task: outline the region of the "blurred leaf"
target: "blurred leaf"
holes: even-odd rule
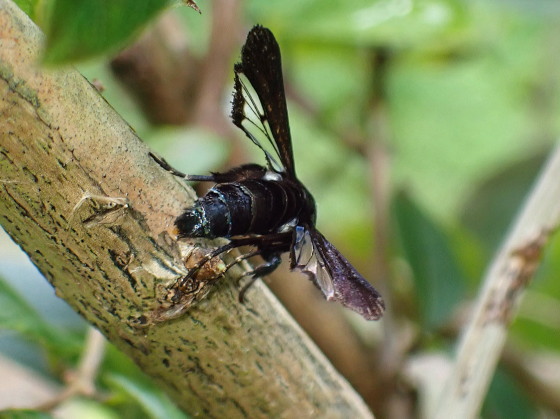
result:
[[[41,20],[41,25],[47,36],[47,41],[44,61],[49,64],[57,64],[73,62],[90,58],[106,52],[115,50],[140,31],[143,26],[152,19],[163,9],[172,4],[173,0],[146,0],[142,1],[130,0],[109,1],[89,0],[53,0]]]
[[[18,410],[12,409],[14,410],[8,410],[0,411],[0,417],[3,419],[52,419],[53,417],[52,415],[42,412],[34,410],[24,409]]]
[[[116,411],[103,402],[82,397],[74,397],[65,401],[60,405],[58,410],[59,410],[63,413],[56,416],[59,418],[99,419],[119,419],[135,417],[128,415]]]
[[[510,419],[517,419],[534,418],[538,417],[535,410],[534,406],[528,398],[526,393],[522,391],[512,377],[506,374],[499,368],[498,368],[490,386],[488,393],[483,406],[481,417],[497,419],[505,418]]]
[[[475,233],[484,243],[488,251],[493,252],[503,239],[515,216],[519,211],[533,183],[543,164],[545,153],[541,152],[527,157],[521,161],[517,161],[486,178],[482,184],[472,193],[463,209],[463,223]]]
[[[368,56],[356,48],[348,48],[348,46],[321,42],[312,43],[302,41],[288,46],[287,50],[290,58],[286,65],[288,73],[297,85],[298,93],[303,96],[312,100],[314,105],[318,107],[321,112],[318,116],[324,126],[336,126],[338,121],[332,121],[332,117],[344,122],[344,126],[352,126],[357,123],[360,115],[367,103],[364,99],[368,89],[364,89],[371,77]],[[325,88],[326,79],[329,86],[336,86],[336,88]]]
[[[155,385],[150,385],[129,379],[128,377],[113,374],[106,380],[111,384],[118,389],[124,392],[137,401],[144,408],[146,413],[152,418],[157,419],[184,419],[188,417],[174,405],[165,394],[158,389]]]
[[[47,348],[53,349],[60,356],[68,353],[77,348],[78,342],[73,334],[60,331],[48,323],[34,310],[32,306],[8,285],[7,282],[0,278],[0,308],[0,329],[4,329],[16,331],[31,339],[40,343]]]
[[[558,281],[558,272],[560,272],[560,235],[558,229],[552,236],[550,240],[547,244],[544,250],[544,254],[535,279],[531,287],[549,295],[560,301],[560,281]]]
[[[446,236],[442,229],[426,216],[408,196],[401,192],[396,198],[393,204],[399,238],[405,254],[414,274],[418,302],[421,312],[424,325],[431,328],[437,327],[447,320],[455,306],[464,295],[465,280],[458,263],[450,247]]]
[[[440,43],[444,40],[448,40],[450,29],[456,30],[466,23],[465,5],[460,1],[450,0],[445,1],[437,0],[408,1],[380,0],[373,2],[365,0],[315,0],[303,2],[296,0],[285,0],[287,1],[250,2],[249,9],[255,20],[272,27],[280,36],[313,39],[335,43],[370,45],[383,43],[388,46],[425,46],[428,41]]]
[[[511,334],[515,337],[518,344],[524,348],[542,350],[544,349],[558,351],[560,350],[560,336],[558,324],[548,324],[549,322],[553,323],[557,323],[556,318],[546,319],[533,319],[527,318],[520,313],[511,327]],[[557,308],[554,313],[557,315],[559,310]],[[543,309],[543,306],[536,309]]]
[[[3,307],[0,311],[0,328],[18,331],[23,334],[37,338],[47,338],[50,336],[49,327],[30,305],[2,279],[0,279],[0,307]]]
[[[457,225],[445,232],[453,249],[466,281],[466,285],[469,292],[473,292],[478,289],[483,275],[487,266],[489,257],[487,252],[484,247],[476,236],[462,225]]]
[[[14,1],[18,6],[21,9],[32,19],[34,19],[35,12],[35,8],[39,0],[14,0]]]

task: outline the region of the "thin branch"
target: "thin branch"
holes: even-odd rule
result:
[[[0,0],[0,163],[3,181],[0,185],[0,223],[50,281],[56,293],[130,357],[149,375],[190,415],[208,417],[338,417],[367,418],[372,415],[363,402],[310,341],[266,288],[257,284],[243,306],[237,302],[238,291],[230,277],[217,286],[217,290],[178,319],[141,328],[137,327],[137,320],[166,303],[169,289],[185,272],[183,253],[170,233],[174,219],[194,198],[192,190],[163,170],[149,156],[148,148],[84,78],[74,70],[42,71],[36,64],[44,39],[35,25],[9,0]],[[231,275],[238,276],[242,271],[238,266]]]
[[[212,4],[210,41],[207,53],[202,61],[197,84],[198,91],[194,108],[195,114],[192,121],[201,126],[209,128],[215,132],[225,136],[231,136],[233,126],[224,116],[223,108],[225,87],[231,83],[231,59],[238,53],[237,48],[241,40],[237,37],[239,33],[242,3],[238,0],[215,0]]]
[[[110,67],[116,77],[125,87],[139,105],[146,119],[156,125],[178,125],[183,124],[192,118],[193,108],[192,98],[197,94],[197,84],[200,73],[200,61],[191,51],[191,44],[179,18],[169,10],[160,16],[153,25],[146,29],[139,39],[112,59]]]
[[[444,418],[454,417],[469,418],[476,416],[482,404],[498,360],[505,344],[508,328],[523,293],[539,263],[541,253],[551,234],[557,228],[560,217],[560,147],[557,147],[552,154],[502,247],[489,268],[472,316],[460,342],[454,368],[446,386],[436,413],[433,417]]]
[[[366,117],[366,131],[369,138],[365,151],[369,166],[369,185],[373,208],[372,220],[374,227],[374,255],[370,270],[375,282],[384,298],[387,309],[383,323],[384,329],[383,344],[379,352],[378,367],[379,380],[376,397],[378,405],[385,416],[395,416],[396,409],[402,408],[402,397],[395,397],[398,375],[408,347],[394,310],[391,285],[390,252],[391,245],[390,216],[391,188],[390,172],[392,163],[388,147],[392,133],[387,112],[388,101],[387,88],[389,75],[393,58],[391,52],[385,48],[379,47],[369,51],[371,72],[371,78],[369,88],[369,105]]]
[[[41,404],[38,408],[40,410],[51,410],[72,397],[78,395],[82,395],[90,397],[94,396],[96,391],[95,386],[95,382],[99,368],[104,356],[106,347],[106,341],[101,333],[95,329],[90,327],[88,331],[86,343],[77,370],[69,372],[67,385],[61,392],[51,399]]]
[[[519,349],[512,343],[507,343],[504,349],[501,361],[507,369],[509,373],[515,377],[517,382],[534,401],[540,406],[554,414],[556,418],[560,416],[560,383],[558,379],[560,370],[560,358],[554,354],[550,353],[534,354],[527,353]]]

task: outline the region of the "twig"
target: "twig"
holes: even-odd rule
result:
[[[502,247],[488,270],[483,287],[477,300],[474,312],[460,342],[454,367],[435,415],[431,416],[437,418],[470,418],[476,416],[484,399],[488,386],[505,343],[508,327],[524,290],[538,265],[541,253],[551,234],[557,227],[560,216],[560,147],[557,147],[552,154]]]
[[[524,352],[508,342],[505,347],[501,361],[512,376],[514,376],[519,384],[532,399],[541,407],[554,413],[557,418],[560,414],[560,383],[558,379],[560,370],[560,358],[555,355],[543,353],[543,354],[532,355]]]
[[[106,341],[101,333],[95,329],[90,327],[88,331],[87,337],[82,355],[77,370],[69,373],[68,384],[66,388],[54,398],[38,407],[41,410],[51,410],[63,402],[76,395],[82,395],[92,397],[95,393],[95,380],[105,352],[106,345]]]
[[[224,117],[223,102],[225,87],[231,83],[231,60],[235,55],[238,47],[237,36],[239,32],[241,12],[241,2],[237,0],[217,0],[212,3],[212,21],[209,48],[201,64],[201,70],[198,75],[197,86],[197,92],[193,108],[194,112],[193,123],[227,137],[232,137],[233,126],[228,119]]]

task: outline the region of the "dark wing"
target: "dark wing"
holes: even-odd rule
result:
[[[285,172],[295,178],[295,171],[288,116],[282,73],[280,49],[271,31],[258,25],[251,29],[241,53],[241,62],[236,64],[234,68],[235,75],[233,105],[231,117],[235,125],[242,129],[251,140],[264,151],[270,167],[277,171]],[[274,158],[263,146],[259,141],[242,123],[248,122],[254,125],[266,138],[280,160],[281,167]],[[260,102],[261,107],[253,100],[241,75],[245,76],[256,93]],[[245,113],[245,105],[251,109],[258,121],[254,123]]]
[[[294,235],[291,253],[291,267],[308,275],[315,284],[323,293],[326,299],[330,301],[337,301],[346,307],[360,314],[367,320],[377,320],[382,316],[385,308],[383,300],[381,296],[370,283],[365,280],[338,250],[318,231],[312,227],[297,226],[294,231]]]

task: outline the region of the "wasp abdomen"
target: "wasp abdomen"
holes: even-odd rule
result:
[[[300,213],[299,196],[293,188],[283,182],[261,179],[251,179],[243,181],[217,184],[203,197],[199,198],[192,207],[179,216],[176,222],[180,237],[204,237],[208,238],[227,237],[249,234],[265,234],[273,232],[279,227],[296,217]]]

